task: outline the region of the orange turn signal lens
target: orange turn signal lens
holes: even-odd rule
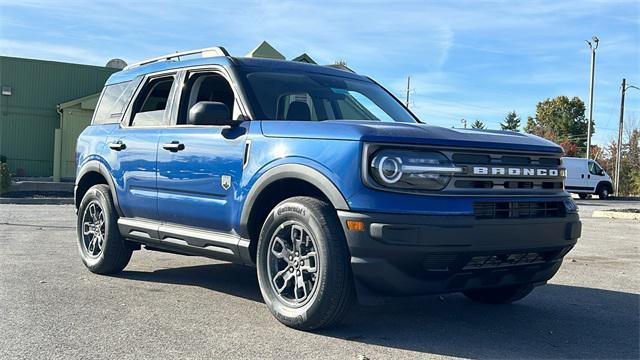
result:
[[[355,220],[348,220],[346,221],[347,227],[348,229],[352,231],[357,231],[362,232],[360,231],[365,231],[365,226],[364,222]]]

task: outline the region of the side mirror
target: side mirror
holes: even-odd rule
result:
[[[238,123],[236,121],[232,120],[229,108],[224,103],[208,101],[200,101],[191,107],[188,114],[188,125],[203,125],[226,126],[232,126]]]

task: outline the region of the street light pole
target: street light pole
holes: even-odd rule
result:
[[[626,80],[627,79],[623,78],[621,88],[621,100],[620,113],[619,128],[618,133],[616,161],[615,174],[615,197],[619,196],[620,179],[622,146],[622,141],[624,121],[624,110],[625,96],[626,90],[632,88],[640,90],[638,87],[631,85],[626,85]]]
[[[589,104],[589,111],[587,137],[587,143],[586,158],[589,159],[590,155],[592,126],[593,106],[594,82],[595,66],[596,54],[596,50],[599,44],[599,40],[595,35],[592,38],[593,43],[587,40],[586,41],[590,48],[592,53],[591,60],[590,81]]]
[[[410,103],[410,76],[408,76],[407,81],[406,98],[406,108],[409,109]]]
[[[619,190],[620,186],[619,180],[621,164],[621,155],[622,151],[621,147],[623,130],[623,124],[624,108],[626,80],[625,78],[622,79],[621,94],[620,119],[619,124],[618,138],[616,152],[617,152],[616,156],[615,179],[615,197],[619,196]]]

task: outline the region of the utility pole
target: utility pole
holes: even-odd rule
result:
[[[622,145],[622,141],[624,121],[624,111],[625,95],[626,91],[630,88],[634,88],[640,90],[638,87],[631,85],[626,85],[626,79],[622,78],[621,95],[620,116],[618,133],[616,161],[615,174],[615,196],[619,196],[619,191],[621,163]]]
[[[409,109],[410,99],[410,76],[408,76],[407,81],[406,98],[406,105],[407,109]]]
[[[463,118],[462,120],[461,118],[461,122],[462,122],[465,129],[467,128],[467,120]]]
[[[585,40],[590,47],[592,56],[591,57],[590,83],[589,102],[589,110],[587,138],[587,143],[586,158],[589,159],[590,155],[592,126],[593,106],[594,84],[595,65],[596,55],[596,50],[599,44],[599,40],[597,36],[593,36],[592,39],[593,43],[587,40]],[[595,45],[592,44],[595,43]]]

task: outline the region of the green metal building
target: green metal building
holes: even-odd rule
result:
[[[109,76],[119,69],[112,68],[0,56],[0,156],[6,159],[11,172],[16,176],[27,177],[50,177],[56,175],[63,178],[74,178],[74,152],[77,135],[89,124],[99,94]],[[54,160],[59,162],[54,170]]]

